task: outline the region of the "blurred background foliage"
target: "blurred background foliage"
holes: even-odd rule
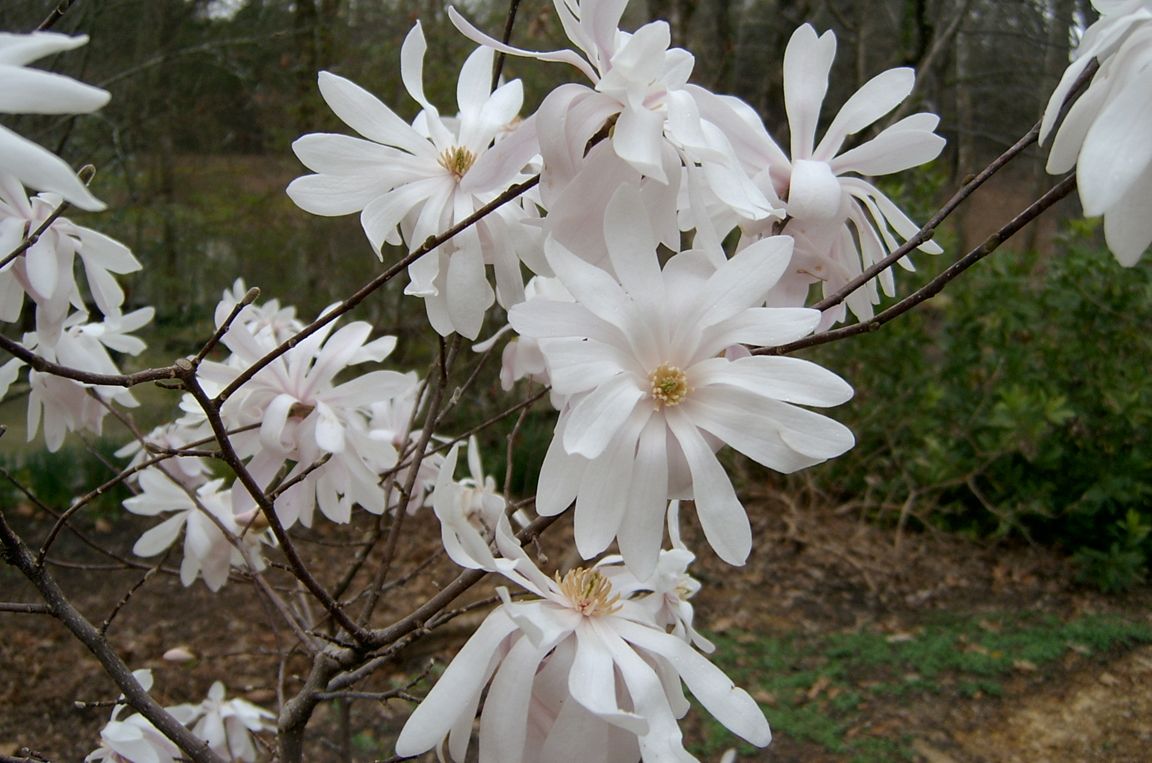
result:
[[[314,131],[349,132],[328,110],[316,90],[316,70],[331,70],[357,82],[409,119],[417,110],[400,81],[398,48],[417,18],[430,42],[424,80],[431,99],[451,110],[457,71],[472,46],[452,29],[440,0],[77,0],[56,30],[90,35],[88,46],[40,64],[110,89],[114,99],[100,114],[78,118],[5,118],[76,164],[91,162],[100,170],[93,188],[111,207],[100,216],[70,215],[128,243],[147,267],[127,282],[131,304],[158,306],[147,364],[190,351],[209,331],[213,304],[237,276],[298,307],[306,318],[373,276],[379,267],[355,220],[315,218],[296,209],[282,189],[304,171],[289,150],[295,136]],[[857,399],[834,414],[857,432],[860,445],[845,457],[803,475],[831,500],[859,504],[866,515],[906,531],[931,526],[989,538],[1052,544],[1074,556],[1088,582],[1113,591],[1143,578],[1152,552],[1152,447],[1147,433],[1152,401],[1148,369],[1152,299],[1148,263],[1124,271],[1105,252],[1093,225],[1049,221],[1014,240],[1016,254],[1000,252],[920,309],[876,333],[808,354],[851,380]],[[917,90],[889,122],[918,109],[939,112],[949,149],[930,169],[904,177],[888,187],[915,219],[924,220],[961,180],[1011,144],[1036,121],[1079,33],[1095,16],[1087,0],[632,0],[625,29],[658,17],[670,21],[674,41],[696,52],[696,82],[750,101],[778,137],[786,135],[780,66],[791,30],[806,20],[837,33],[839,50],[824,114],[826,121],[861,82],[887,68],[909,64],[918,70]],[[940,269],[1048,186],[1041,151],[1032,151],[939,232],[948,252],[940,258],[917,257],[920,274],[898,274],[902,294]],[[402,338],[393,362],[420,369],[431,357],[427,348],[403,341],[424,326],[424,309],[397,284],[368,301],[355,316]],[[517,493],[529,493],[552,423],[542,402],[519,430],[522,456],[513,463],[512,484]],[[513,42],[529,49],[565,47],[550,0],[522,0]],[[505,73],[524,79],[528,114],[552,85],[572,76],[567,67],[510,59]],[[0,4],[0,29],[31,30],[56,4],[56,0],[14,0]],[[504,0],[461,0],[458,5],[478,26],[499,35],[508,8]],[[510,403],[495,384],[463,410],[461,429]],[[491,435],[489,469],[504,475],[504,432]],[[5,422],[23,418],[23,399],[0,409]],[[1053,220],[1068,220],[1077,212],[1073,201],[1057,209]],[[18,425],[0,447],[21,447]],[[30,458],[13,469],[52,470]],[[793,491],[803,486],[793,478],[774,482]]]
[[[1143,580],[1152,554],[1152,383],[1148,376],[1148,359],[1152,357],[1152,273],[1147,263],[1132,269],[1121,268],[1096,242],[1091,224],[1069,224],[1069,232],[1047,255],[1004,253],[991,257],[921,309],[874,333],[812,352],[809,357],[840,372],[858,388],[855,400],[836,414],[858,434],[857,448],[816,472],[816,484],[880,520],[901,526],[940,527],[988,539],[1015,538],[1058,547],[1075,556],[1084,580],[1107,590],[1120,590]],[[936,264],[921,256],[922,269],[931,272]]]

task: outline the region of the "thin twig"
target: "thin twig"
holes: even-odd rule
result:
[[[950,282],[973,265],[996,250],[1002,244],[1055,203],[1070,194],[1076,187],[1076,175],[1069,175],[1009,222],[923,287],[902,299],[870,320],[814,335],[783,345],[753,350],[753,354],[770,355],[782,355],[809,347],[825,344],[879,329],[882,325],[907,312],[917,305],[935,296]]]
[[[521,0],[510,0],[509,7],[504,30],[502,37],[502,42],[506,45],[510,44],[512,34],[518,10]],[[494,60],[490,92],[495,90],[499,84],[506,58],[506,54],[502,52],[497,52]]]
[[[257,300],[260,295],[260,288],[252,287],[232,309],[228,315],[214,333],[205,343],[194,357],[192,363],[198,366],[215,347],[228,331],[243,309]]]
[[[272,503],[248,470],[232,445],[218,408],[219,402],[209,397],[196,377],[195,369],[190,362],[185,367],[179,369],[185,387],[201,407],[220,445],[222,459],[236,475],[237,479],[261,509],[296,577],[320,602],[329,611],[336,621],[358,640],[367,634],[351,620],[338,603],[319,582],[304,563],[280,520]]]
[[[428,446],[440,414],[440,409],[450,370],[459,346],[459,335],[453,334],[449,342],[440,341],[440,360],[438,372],[429,384],[429,401],[422,430],[414,449],[411,463],[402,491],[405,497],[412,495],[423,459],[428,456]],[[366,600],[357,623],[365,627],[379,600],[379,595],[395,557],[406,513],[406,507],[398,507],[393,516],[393,522],[389,530],[385,545],[384,553]]]
[[[75,4],[76,0],[61,0],[47,17],[37,26],[36,31],[46,31],[52,28],[66,13],[71,7]]]
[[[6,602],[0,602],[0,612],[24,614],[43,614],[52,615],[53,613],[50,607],[42,603]]]

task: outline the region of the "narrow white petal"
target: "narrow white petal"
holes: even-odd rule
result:
[[[743,566],[751,549],[751,528],[743,507],[735,493],[730,480],[709,446],[694,424],[682,412],[672,408],[667,414],[667,421],[686,458],[692,478],[692,490],[702,528],[711,546],[725,562]]]
[[[814,137],[821,108],[828,86],[828,77],[836,51],[836,39],[831,30],[818,37],[811,24],[803,24],[793,34],[786,48],[783,65],[785,100],[791,137],[791,155],[793,159],[810,157],[813,150]]]
[[[475,705],[475,701],[494,670],[502,641],[518,629],[501,607],[489,615],[452,661],[429,693],[408,719],[396,742],[396,753],[402,756],[415,756],[433,748],[446,736],[464,710]]]
[[[598,457],[621,428],[645,393],[630,375],[621,374],[591,392],[575,406],[569,418],[564,438],[564,447],[570,453],[592,458]]]
[[[697,700],[719,721],[732,731],[753,744],[762,747],[768,745],[772,738],[769,724],[755,701],[743,690],[737,687],[723,672],[681,639],[666,633],[625,621],[617,624],[617,630],[624,639],[642,649],[660,655],[671,662]]]
[[[418,154],[428,150],[428,141],[373,95],[351,81],[329,72],[321,71],[318,76],[318,85],[324,100],[340,119],[363,136],[378,143],[405,149],[411,153]]]

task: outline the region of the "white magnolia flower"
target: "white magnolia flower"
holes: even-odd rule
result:
[[[379,485],[379,474],[396,464],[396,450],[388,437],[373,437],[368,424],[372,404],[384,398],[405,393],[413,384],[412,376],[388,370],[373,371],[339,383],[335,378],[351,366],[384,360],[395,347],[396,337],[385,336],[369,341],[372,328],[367,322],[353,322],[337,330],[333,321],[267,365],[224,404],[221,413],[230,429],[259,424],[259,430],[240,433],[233,438],[238,452],[249,460],[247,468],[259,485],[267,488],[288,462],[292,463],[283,480],[297,480],[276,498],[277,515],[288,527],[298,521],[310,527],[316,505],[330,519],[341,524],[349,521],[353,504],[377,514],[385,511],[385,496]],[[205,362],[201,367],[203,380],[214,389],[222,388],[274,348],[277,343],[276,332],[268,330],[261,320],[249,320],[243,313],[221,340],[234,354],[223,363]],[[255,502],[246,490],[234,490],[232,498],[237,514],[251,509]],[[181,407],[193,415],[198,406],[185,400]],[[218,321],[228,311],[217,310]]]
[[[40,58],[84,45],[89,39],[85,36],[71,37],[53,32],[38,32],[23,34],[0,32],[0,114],[62,114],[89,113],[97,110],[108,102],[109,94],[105,91],[50,72],[26,68],[28,64]],[[0,173],[10,173],[24,185],[42,191],[57,193],[70,203],[84,210],[100,211],[105,205],[94,197],[65,162],[46,149],[0,125]]]
[[[183,724],[192,726],[193,734],[208,742],[210,749],[223,759],[236,762],[253,763],[257,760],[257,750],[252,737],[254,733],[275,730],[275,725],[269,721],[276,716],[269,711],[240,698],[225,700],[226,693],[223,683],[217,681],[212,684],[205,700],[198,705],[180,705],[168,709],[171,714]]]
[[[0,320],[10,322],[18,320],[26,293],[37,305],[37,325],[43,342],[52,331],[59,328],[71,307],[84,308],[84,300],[74,275],[74,260],[78,256],[84,269],[89,292],[100,311],[107,316],[118,315],[125,296],[114,275],[138,271],[142,266],[126,246],[92,229],[77,225],[62,216],[55,220],[24,253],[0,270]],[[0,172],[0,258],[14,250],[30,232],[37,230],[60,207],[60,197],[54,194],[40,194],[30,199],[14,175]]]
[[[59,450],[68,432],[82,430],[100,434],[103,420],[108,412],[106,403],[116,403],[125,407],[135,407],[140,404],[127,388],[116,386],[95,386],[31,370],[28,377],[31,390],[28,407],[27,431],[29,442],[35,437],[43,420],[45,443],[50,451]],[[149,322],[154,314],[153,308],[143,308],[131,313],[107,317],[101,323],[86,323],[87,312],[73,313],[55,328],[48,341],[38,332],[25,333],[21,344],[53,362],[95,373],[114,375],[121,373],[107,350],[137,355],[145,348],[144,342],[130,334]]]
[[[1050,98],[1041,125],[1041,142],[1051,137],[1059,113],[1073,85],[1093,59],[1100,61],[1100,68],[1055,133],[1047,165],[1049,173],[1060,174],[1076,168],[1079,195],[1086,216],[1103,216],[1107,244],[1121,265],[1133,266],[1152,242],[1152,138],[1147,130],[1152,116],[1152,89],[1147,85],[1152,74],[1152,3],[1147,0],[1092,0],[1102,17],[1087,29],[1073,56],[1073,60]]]
[[[319,74],[320,91],[335,114],[365,138],[328,134],[305,135],[292,145],[299,159],[317,174],[295,179],[287,191],[298,206],[314,214],[339,215],[360,211],[363,228],[378,256],[384,243],[399,244],[402,236],[410,251],[473,213],[517,180],[526,163],[537,153],[531,129],[507,130],[517,117],[523,98],[521,82],[514,80],[490,92],[493,52],[481,47],[471,54],[461,70],[457,91],[460,114],[456,119],[443,117],[425,96],[422,79],[426,43],[419,22],[405,39],[401,55],[401,76],[410,95],[423,109],[412,126],[407,124],[382,102],[350,81],[324,71]],[[443,336],[455,331],[471,339],[478,334],[484,314],[495,298],[485,272],[485,263],[494,265],[499,300],[505,307],[522,300],[523,284],[514,238],[508,231],[519,215],[517,205],[506,205],[410,266],[407,293],[424,298],[431,323]]]
[[[784,56],[784,86],[791,144],[788,154],[768,135],[755,111],[739,100],[697,93],[705,114],[733,113],[741,118],[744,131],[729,130],[735,149],[766,193],[783,201],[789,219],[784,232],[796,239],[792,263],[769,297],[770,304],[803,305],[811,284],[820,283],[827,297],[898,247],[897,236],[907,239],[920,229],[884,194],[861,176],[890,175],[930,161],[940,154],[946,141],[934,133],[940,117],[920,112],[904,118],[851,149],[842,151],[846,139],[864,130],[898,106],[910,94],[916,77],[910,68],[890,69],[870,79],[841,108],[818,143],[816,132],[837,44],[832,31],[819,36],[807,23],[793,33]],[[847,298],[846,305],[860,319],[870,318],[878,298],[874,282]],[[889,297],[895,292],[891,269],[879,275],[880,286]],[[745,224],[745,233],[753,239],[765,232],[765,224]],[[844,317],[843,306],[829,311],[823,326]],[[919,250],[933,254],[942,251],[934,242],[921,245]],[[911,270],[906,258],[900,263]]]
[[[465,760],[478,707],[487,687],[479,728],[479,760],[483,763],[604,761],[610,763],[696,761],[685,749],[677,720],[689,710],[681,682],[719,722],[754,745],[765,746],[772,740],[768,723],[753,699],[681,638],[667,632],[651,619],[649,610],[613,589],[612,581],[595,569],[577,569],[551,580],[538,569],[512,536],[506,519],[500,520],[495,539],[506,563],[498,571],[540,598],[513,602],[504,588],[498,589],[505,603],[492,612],[461,650],[407,722],[397,741],[396,752],[404,757],[446,747],[452,760]]]
[[[530,51],[509,46],[479,31],[450,7],[449,16],[460,31],[474,41],[506,54],[571,64],[588,77],[593,87],[570,83],[551,91],[537,112],[535,126],[544,163],[541,185],[546,206],[555,214],[568,208],[559,194],[582,173],[588,141],[607,124],[612,124],[607,142],[615,156],[636,173],[635,183],[643,176],[677,191],[683,178],[706,185],[713,193],[751,219],[760,219],[773,212],[770,203],[743,172],[722,127],[703,118],[692,88],[686,85],[695,61],[688,51],[671,47],[670,29],[666,21],[653,21],[630,33],[617,29],[627,3],[616,0],[554,0],[556,12],[569,39],[583,55],[572,50]],[[602,194],[580,194],[580,206],[592,205],[596,210],[611,195],[614,186]],[[604,183],[604,172],[596,169],[585,182]]]
[[[102,761],[109,763],[176,763],[184,758],[179,748],[139,713],[135,713],[121,720],[120,716],[128,706],[118,703],[113,709],[109,722],[101,729],[100,746],[85,757],[85,762]],[[150,670],[135,670],[133,675],[146,691],[151,689],[153,678]]]
[[[672,543],[672,549],[661,549],[655,570],[651,576],[641,579],[623,564],[623,557],[616,555],[604,557],[595,565],[595,569],[611,580],[613,589],[624,598],[630,598],[649,610],[652,621],[707,653],[714,651],[714,645],[693,627],[694,611],[690,601],[701,588],[700,582],[687,573],[688,568],[696,557],[681,542],[678,529],[679,501],[672,501],[668,514],[668,528]]]
[[[223,488],[223,480],[213,480],[194,490],[180,484],[160,468],[152,467],[141,472],[139,479],[140,493],[124,501],[124,507],[135,515],[154,516],[168,512],[176,513],[143,534],[133,547],[133,554],[144,557],[157,555],[169,547],[184,529],[184,557],[181,564],[180,577],[184,586],[190,586],[197,577],[202,577],[211,591],[218,591],[227,581],[231,566],[246,568],[249,560],[258,570],[265,566],[259,550],[260,540],[258,532],[244,533],[242,542],[247,545],[247,557],[234,547],[231,538],[240,537],[244,529],[233,509],[229,491]]]
[[[489,543],[504,517],[506,500],[496,493],[494,478],[484,475],[475,437],[470,437],[468,447],[469,477],[459,481],[453,480],[460,444],[453,445],[441,466],[430,500],[442,527],[442,542],[450,558],[459,565],[472,569],[501,569],[505,560],[497,560],[489,548]]]
[[[406,484],[409,477],[409,471],[416,455],[415,449],[422,437],[422,430],[413,429],[419,392],[422,388],[414,372],[406,375],[411,385],[400,393],[374,401],[370,404],[369,438],[389,443],[399,455],[399,461],[392,469],[395,474],[393,492],[396,498],[388,497],[388,510],[392,511],[404,500],[398,488]],[[404,503],[405,511],[410,515],[426,504],[426,499],[436,482],[445,459],[442,453],[425,452],[419,464],[412,492]],[[432,450],[436,444],[434,437],[427,443],[427,450]]]
[[[755,243],[717,267],[708,256],[694,251],[676,255],[661,269],[655,253],[657,243],[638,197],[621,191],[610,206],[605,231],[616,279],[552,243],[547,251],[558,277],[577,301],[573,303],[536,299],[512,308],[509,321],[520,334],[538,339],[555,389],[569,398],[542,466],[536,506],[539,515],[559,514],[575,499],[575,540],[584,559],[600,553],[617,537],[623,557],[638,576],[647,577],[656,566],[668,498],[693,496],[707,538],[720,557],[733,564],[743,564],[751,547],[750,526],[742,505],[714,452],[723,442],[777,471],[790,472],[839,455],[853,445],[853,435],[839,423],[795,405],[832,406],[848,401],[853,391],[842,379],[810,362],[792,358],[757,356],[730,360],[722,356],[732,344],[776,345],[806,336],[816,325],[820,314],[805,308],[759,307],[788,265],[792,239],[774,236]]]
[[[183,419],[155,428],[141,440],[134,440],[115,452],[117,458],[131,458],[127,468],[134,468],[152,458],[153,454],[144,444],[156,449],[175,450],[187,448],[189,443],[201,440],[211,431],[201,427],[191,428],[187,420]],[[176,456],[163,461],[166,474],[188,488],[195,489],[209,480],[211,469],[207,459],[199,456]],[[133,482],[138,480],[140,472],[135,472],[127,478]]]

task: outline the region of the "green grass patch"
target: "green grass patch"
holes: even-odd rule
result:
[[[1141,643],[1152,643],[1152,626],[1112,615],[1089,615],[1065,622],[1050,614],[993,613],[976,618],[945,614],[934,615],[914,629],[901,634],[866,630],[823,635],[727,633],[715,638],[718,650],[714,658],[732,679],[760,702],[777,736],[805,742],[857,762],[914,759],[910,738],[851,733],[874,716],[879,705],[895,702],[906,706],[929,697],[952,696],[965,699],[1003,696],[1006,680],[1015,673],[1035,672],[1060,660],[1072,652],[1089,657]],[[711,718],[695,753],[711,758],[732,744],[732,737]]]

